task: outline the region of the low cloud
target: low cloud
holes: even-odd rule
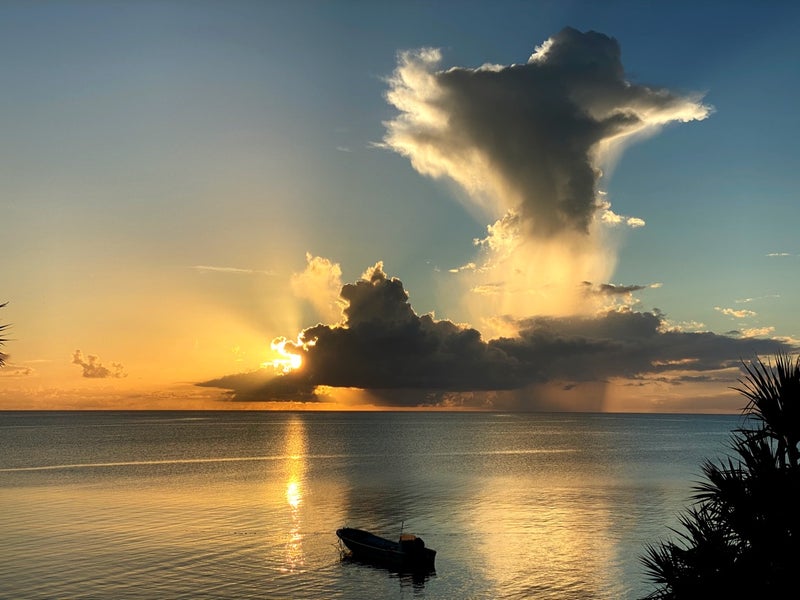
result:
[[[485,341],[478,330],[415,313],[401,280],[387,276],[380,262],[366,271],[359,281],[342,286],[345,322],[338,325],[317,325],[303,330],[296,341],[284,344],[285,351],[302,356],[302,368],[279,376],[264,371],[228,376],[201,384],[231,390],[238,400],[315,400],[318,386],[371,390],[373,401],[395,405],[436,405],[454,406],[459,402],[486,401],[486,392],[514,394],[516,408],[542,408],[542,400],[529,392],[533,388],[568,391],[577,386],[604,386],[610,379],[667,376],[695,377],[738,366],[743,358],[790,349],[786,343],[764,339],[739,339],[707,332],[695,333],[666,329],[664,316],[657,312],[635,312],[627,309],[613,310],[591,317],[533,317],[515,322],[518,335]]]
[[[121,363],[111,363],[110,368],[103,366],[96,355],[87,355],[85,360],[81,350],[74,350],[72,363],[81,366],[82,370],[82,376],[88,378],[122,378],[127,376]]]

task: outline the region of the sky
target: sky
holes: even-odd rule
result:
[[[745,402],[735,390],[742,362],[799,349],[800,217],[797,207],[800,4],[789,2],[473,2],[11,1],[0,5],[0,212],[3,228],[0,297],[6,364],[0,370],[0,409],[397,409],[558,410],[664,412],[738,412]]]

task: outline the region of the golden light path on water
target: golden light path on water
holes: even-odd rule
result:
[[[483,541],[474,548],[483,558],[476,562],[485,568],[485,577],[490,580],[495,579],[499,585],[510,585],[516,577],[527,585],[534,581],[559,590],[565,598],[581,597],[608,584],[602,577],[617,581],[617,558],[614,554],[615,545],[610,538],[608,514],[610,509],[603,505],[600,498],[587,499],[585,510],[579,509],[581,503],[570,488],[557,481],[531,498],[530,491],[521,489],[518,483],[500,475],[487,478],[484,487],[477,487],[472,502],[481,508],[471,528]],[[510,542],[518,546],[520,551],[510,553],[502,546]],[[530,572],[532,563],[540,573],[547,573],[546,577],[531,577]],[[505,532],[499,537],[496,532]]]
[[[303,491],[306,468],[306,434],[303,420],[295,417],[287,423],[285,439],[286,439],[285,453],[287,457],[285,467],[286,485],[285,496],[290,512],[290,527],[285,547],[285,565],[282,571],[291,573],[302,567],[305,562],[303,547],[302,520]]]

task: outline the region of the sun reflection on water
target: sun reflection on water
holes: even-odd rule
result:
[[[288,503],[295,512],[298,509],[302,499],[302,494],[299,481],[291,480],[287,483],[286,498]]]
[[[302,510],[304,487],[304,479],[306,468],[306,437],[305,426],[302,420],[297,417],[287,423],[285,453],[287,457],[285,465],[286,487],[285,496],[290,512],[289,532],[285,545],[285,566],[282,570],[286,572],[294,572],[302,567],[305,563],[305,557],[303,547],[302,520],[303,520]]]

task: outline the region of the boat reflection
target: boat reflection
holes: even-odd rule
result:
[[[342,550],[341,557],[342,564],[354,568],[358,568],[371,569],[377,571],[381,571],[389,575],[389,577],[398,579],[401,588],[412,588],[416,590],[424,589],[425,584],[432,578],[437,576],[435,570],[425,571],[401,571],[395,568],[375,564],[371,562],[358,559],[348,552]]]

